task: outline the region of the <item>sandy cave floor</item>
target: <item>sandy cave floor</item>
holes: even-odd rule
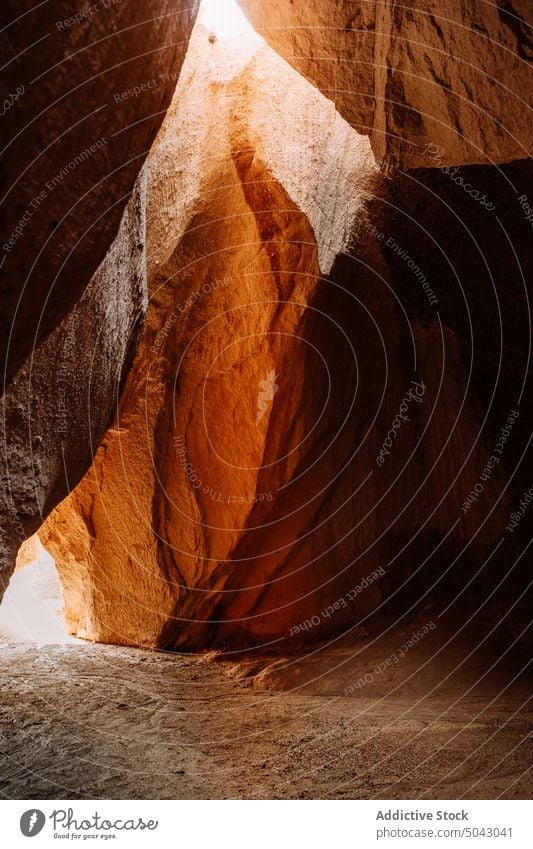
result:
[[[177,798],[528,798],[531,794],[531,733],[533,722],[530,687],[506,662],[507,682],[476,653],[462,663],[469,653],[464,642],[436,655],[446,633],[431,634],[396,665],[346,696],[346,688],[380,660],[390,655],[418,622],[379,640],[341,641],[299,660],[221,661],[214,655],[165,655],[129,649],[79,643],[70,645],[3,644],[1,651],[0,794],[3,798]]]

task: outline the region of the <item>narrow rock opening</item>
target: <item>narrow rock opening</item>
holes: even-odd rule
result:
[[[105,435],[89,472],[70,497],[54,511],[41,531],[64,583],[67,615],[76,636],[96,641],[171,650],[216,647],[293,649],[355,627],[369,628],[372,616],[387,622],[413,612],[412,595],[431,606],[461,590],[461,574],[485,559],[508,509],[504,494],[495,504],[495,521],[480,533],[473,512],[461,511],[462,495],[475,487],[479,469],[465,460],[478,441],[482,414],[477,398],[468,394],[463,341],[439,316],[437,295],[429,302],[423,270],[436,250],[431,242],[418,257],[419,232],[404,234],[415,191],[397,209],[394,191],[377,166],[369,138],[353,129],[325,96],[257,34],[234,1],[203,0],[174,96],[149,155],[142,192],[146,194],[147,317],[114,423]],[[491,581],[474,573],[471,586],[485,592]],[[345,601],[363,582],[368,589]]]
[[[34,535],[22,545],[18,555],[16,568],[0,605],[0,647],[21,643],[35,643],[41,645],[60,645],[73,644],[79,641],[67,633],[64,617],[64,601],[62,587],[53,559],[40,542],[38,535]]]

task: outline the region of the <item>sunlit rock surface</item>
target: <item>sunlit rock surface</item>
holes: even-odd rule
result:
[[[17,561],[16,571],[4,596],[0,608],[0,647],[15,643],[37,643],[41,645],[76,643],[75,639],[66,633],[63,617],[63,597],[62,590],[52,557],[45,550],[36,535],[27,540],[21,548]]]
[[[41,535],[54,556],[65,589],[66,619],[73,634],[106,642],[188,649],[211,645],[295,645],[321,639],[385,609],[392,598],[396,614],[429,592],[464,583],[465,568],[477,587],[471,556],[483,561],[500,534],[507,508],[500,472],[495,470],[493,523],[481,529],[475,512],[460,509],[479,476],[479,458],[490,455],[490,441],[481,431],[483,408],[468,392],[468,373],[459,336],[435,317],[408,315],[396,291],[395,270],[379,234],[389,199],[367,138],[350,129],[325,98],[244,27],[236,48],[201,23],[196,28],[174,101],[148,162],[148,254],[150,302],[144,334],[112,428],[106,433],[92,469],[70,498],[51,515]],[[430,295],[419,278],[412,277],[413,298],[426,306]]]
[[[282,55],[319,88],[355,128],[370,135],[374,152],[386,171],[412,167],[431,167],[425,147],[433,143],[442,151],[443,164],[502,163],[531,155],[529,123],[524,117],[530,108],[529,64],[533,56],[533,44],[529,22],[531,9],[527,0],[510,3],[488,4],[482,0],[461,4],[445,0],[410,0],[400,5],[389,2],[355,2],[351,0],[312,0],[306,3],[283,0],[240,0],[240,5],[258,31]]]
[[[3,65],[1,102],[3,135],[0,169],[1,196],[0,211],[0,361],[2,372],[0,403],[2,450],[0,454],[0,598],[12,571],[20,543],[38,528],[50,510],[76,485],[89,467],[103,432],[116,410],[121,373],[129,368],[146,305],[143,164],[174,92],[197,7],[174,0],[149,0],[138,4],[69,2],[41,3],[5,0],[0,9],[0,57]]]

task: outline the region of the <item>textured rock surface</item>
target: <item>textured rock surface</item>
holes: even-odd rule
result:
[[[176,526],[186,580],[195,573],[207,580],[211,573],[203,548],[209,541],[209,527],[203,534],[201,512],[180,460],[180,438],[192,440],[204,404],[194,399],[206,379],[215,383],[210,415],[228,414],[218,437],[223,442],[234,435],[235,416],[244,415],[247,466],[260,466],[265,449],[268,418],[256,425],[260,385],[283,356],[287,364],[283,380],[288,389],[314,350],[300,339],[299,323],[310,323],[306,308],[320,284],[319,254],[327,270],[332,262],[330,243],[339,251],[362,201],[361,193],[377,172],[366,138],[359,139],[336,114],[328,102],[256,39],[234,67],[227,57],[234,54],[224,43],[210,45],[207,29],[200,25],[174,103],[150,158],[149,266],[152,270],[151,305],[137,363],[127,383],[116,428],[107,434],[90,474],[70,499],[76,511],[63,504],[46,527],[44,540],[56,558],[66,587],[67,613],[70,623],[84,610],[91,620],[78,625],[77,633],[110,640],[157,643],[178,598],[184,595],[168,539],[157,539],[159,521],[164,524],[167,497],[157,498],[157,477],[171,461],[169,487],[174,489],[185,520]],[[254,469],[233,469],[211,452],[200,461],[199,473],[210,481],[205,507],[208,524],[229,528],[213,535],[213,558],[228,560],[251,510],[272,502],[272,492],[265,490],[257,504],[258,474]],[[266,81],[262,98],[250,100],[249,90],[275,74],[292,92],[292,102],[311,114],[315,130],[296,139],[287,164],[276,157],[293,124],[291,111],[280,107],[266,124],[260,119],[271,93]],[[307,219],[271,172],[278,169],[308,206],[322,239],[321,250]],[[359,187],[354,186],[346,158],[346,174],[328,173],[335,145],[341,151],[347,143],[353,170],[360,170]],[[183,352],[187,359],[179,375],[180,389],[179,422],[171,422],[177,363]],[[118,620],[113,587],[138,601]],[[209,161],[200,168],[181,170],[179,163],[209,151]],[[304,440],[319,395],[296,430]],[[243,386],[242,408],[233,412],[227,401]],[[293,452],[288,462],[289,477],[300,455]],[[205,48],[211,50],[212,61],[205,63]],[[125,509],[116,510],[119,491]],[[329,209],[328,218],[321,212],[320,201]],[[182,88],[190,94],[183,108]],[[105,582],[97,592],[94,581]],[[200,418],[198,436],[204,433]],[[194,426],[186,422],[194,414]]]
[[[143,163],[175,88],[196,11],[193,5],[157,0],[136,4],[107,2],[3,3],[1,12],[0,55],[5,64],[2,79],[2,119],[5,142],[0,158],[1,206],[0,361],[2,365],[2,436],[7,447],[1,462],[0,572],[4,581],[9,577],[20,541],[37,528],[50,510],[75,486],[89,466],[101,436],[116,407],[120,374],[130,363],[145,305],[145,228]]]
[[[52,333],[35,348],[29,361],[17,374],[1,400],[2,441],[10,447],[3,459],[0,475],[2,496],[0,531],[0,573],[4,583],[13,569],[18,548],[26,536],[35,532],[51,509],[71,491],[90,465],[103,431],[108,425],[116,408],[122,372],[131,362],[147,300],[145,235],[146,231],[146,183],[143,169],[122,218],[118,235],[78,304]]]
[[[392,599],[396,616],[427,594],[464,586],[465,569],[473,589],[481,584],[473,564],[484,562],[500,535],[509,509],[499,469],[494,472],[489,502],[494,508],[490,525],[484,525],[476,512],[460,508],[478,479],[480,459],[491,455],[491,441],[482,431],[483,409],[470,390],[462,340],[457,330],[426,314],[428,288],[415,278],[406,312],[400,284],[407,269],[396,270],[384,243],[375,235],[386,223],[391,201],[365,139],[347,128],[328,102],[251,35],[239,58],[198,26],[181,82],[191,95],[185,106],[179,90],[149,160],[149,225],[150,307],[140,350],[128,379],[114,427],[107,432],[89,475],[44,525],[43,541],[56,558],[64,586],[69,628],[77,635],[110,642],[192,648],[210,644],[295,646],[353,625]],[[301,137],[292,129],[293,109],[310,118]],[[272,83],[283,95],[281,109],[271,98]],[[342,255],[350,229],[355,233],[349,255]],[[424,204],[422,188],[413,196]]]
[[[175,87],[196,10],[195,5],[177,0],[143,0],[142,4],[113,1],[90,3],[80,0],[62,0],[37,4],[29,0],[4,0],[0,13],[0,56],[3,68],[1,88],[3,145],[0,162],[1,214],[0,357],[3,372],[9,381],[34,348],[76,304],[115,238],[124,208]]]
[[[531,8],[527,0],[490,4],[480,0],[460,4],[445,0],[408,0],[400,6],[389,0],[377,3],[334,0],[317,0],[307,3],[284,0],[241,0],[240,4],[255,27],[276,50],[333,100],[340,113],[357,129],[370,134],[373,150],[386,169],[428,166],[424,150],[429,143],[443,149],[443,164],[501,163],[528,156],[531,152],[529,121],[531,79],[529,63],[533,57],[533,41],[531,35]]]

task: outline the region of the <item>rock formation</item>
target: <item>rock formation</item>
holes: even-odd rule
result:
[[[303,3],[280,0],[238,0],[257,31],[285,58],[334,102],[339,112],[360,132],[369,133],[376,158],[386,170],[428,166],[426,147],[433,144],[442,151],[443,165],[504,163],[531,155],[529,124],[525,117],[531,107],[529,65],[533,57],[533,41],[527,21],[530,8],[527,0],[489,4],[481,0],[460,4],[444,0],[408,0],[404,3],[319,0]]]
[[[53,4],[5,0],[0,13],[0,55],[4,69],[2,76],[2,103],[5,147],[2,151],[2,202],[1,206],[2,262],[0,355],[8,382],[37,343],[49,333],[78,301],[116,235],[126,203],[175,88],[195,14],[193,4],[172,0],[153,0],[125,5],[113,0],[91,4],[78,0],[58,0]]]
[[[90,4],[79,2],[34,3],[5,1],[1,8],[0,53],[2,60],[2,118],[5,142],[1,156],[2,201],[1,206],[0,360],[2,364],[2,502],[0,508],[0,598],[22,540],[36,530],[50,510],[75,486],[90,465],[98,443],[115,410],[121,373],[129,367],[146,305],[144,180],[140,172],[152,141],[162,121],[178,77],[196,10],[188,4],[159,0],[127,5],[109,0]]]
[[[396,617],[415,604],[454,592],[487,592],[503,567],[490,565],[511,509],[504,463],[492,461],[501,426],[510,432],[522,413],[513,390],[502,396],[487,428],[486,399],[499,358],[494,354],[472,364],[473,339],[469,335],[465,246],[457,269],[437,240],[453,229],[453,211],[444,202],[458,192],[465,219],[479,215],[481,206],[434,163],[429,173],[413,172],[392,183],[381,176],[369,139],[349,126],[329,101],[237,18],[237,35],[223,37],[210,27],[208,13],[196,26],[174,99],[148,160],[148,231],[149,307],[140,346],[122,394],[116,419],[103,438],[90,473],[45,523],[41,538],[54,556],[63,583],[69,631],[78,636],[115,643],[191,649],[212,645],[294,647],[363,623],[370,614]],[[472,182],[497,201],[503,197],[493,169],[468,173]],[[494,281],[492,267],[486,279],[478,276],[480,310]],[[484,473],[483,504],[468,500]],[[454,152],[469,163],[476,140],[474,129],[467,150]],[[502,142],[500,160],[517,155]],[[415,137],[419,146],[431,137],[428,128]],[[491,239],[498,226],[495,217],[488,230]]]
[[[0,570],[8,575],[14,564],[18,548],[25,537],[36,531],[50,511],[76,484],[90,465],[103,432],[110,422],[117,404],[123,368],[131,359],[146,306],[145,213],[145,176],[142,172],[123,216],[117,237],[77,305],[50,335],[35,348],[27,364],[20,369],[0,400],[0,412],[9,446],[1,470],[2,491],[5,505],[0,526]]]

